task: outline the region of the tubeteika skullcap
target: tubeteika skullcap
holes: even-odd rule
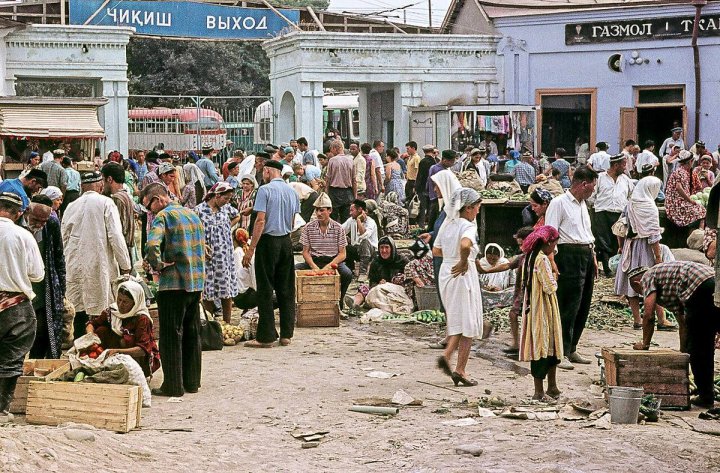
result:
[[[634,277],[642,274],[648,271],[650,269],[646,266],[642,266],[630,270],[627,274],[628,279],[630,279]]]
[[[97,171],[93,171],[91,172],[87,172],[82,174],[81,177],[81,183],[84,184],[88,184],[97,182],[102,181],[103,177],[101,173]]]
[[[0,200],[3,201],[9,202],[20,207],[22,207],[23,202],[20,196],[12,192],[4,192],[0,193]]]
[[[625,159],[626,159],[626,156],[622,153],[621,153],[610,157],[610,164],[620,162]]]

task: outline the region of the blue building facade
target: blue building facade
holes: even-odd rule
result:
[[[626,139],[634,139],[641,145],[651,138],[659,147],[674,125],[683,127],[687,147],[697,140],[704,140],[711,151],[717,150],[720,139],[720,61],[715,60],[720,56],[720,4],[711,1],[702,11],[699,45],[701,72],[701,87],[696,91],[692,39],[692,22],[696,9],[689,5],[666,5],[571,10],[539,14],[527,14],[490,18],[495,31],[503,36],[498,48],[504,103],[537,106],[537,131],[539,150],[550,155],[556,147],[566,148],[570,155],[586,152],[581,146],[587,143],[591,154],[597,141],[606,141],[610,146],[610,152],[617,152]],[[701,97],[699,132],[696,137],[696,95],[699,91]]]

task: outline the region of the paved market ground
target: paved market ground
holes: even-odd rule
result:
[[[142,429],[123,434],[92,430],[94,440],[69,440],[64,429],[21,424],[0,427],[0,472],[90,471],[107,472],[271,471],[286,472],[334,471],[489,472],[623,472],[672,471],[699,472],[720,471],[720,437],[691,430],[690,424],[701,430],[720,431],[720,422],[697,420],[698,410],[666,413],[658,424],[612,426],[610,430],[581,427],[588,422],[559,420],[537,421],[477,417],[476,401],[483,396],[499,398],[509,404],[520,404],[532,395],[532,382],[524,364],[505,361],[499,351],[509,334],[501,333],[480,349],[484,357],[472,356],[468,370],[480,383],[478,387],[456,389],[434,365],[438,351],[425,348],[438,329],[389,323],[367,326],[352,318],[337,329],[298,329],[291,347],[256,350],[237,346],[203,354],[202,390],[175,403],[156,396],[152,408],[143,409]],[[422,407],[403,407],[397,416],[387,418],[347,411],[356,399],[371,397],[391,398],[399,388],[424,402]],[[590,399],[591,382],[600,377],[597,364],[558,374],[564,399]],[[639,334],[628,328],[615,332],[586,331],[580,352],[592,356],[602,346],[629,346]],[[329,431],[317,448],[304,449],[292,432]],[[658,345],[677,348],[677,333],[656,333]],[[456,446],[475,445],[483,449],[479,457],[456,453]],[[367,377],[371,369],[398,374],[388,380]],[[454,426],[444,422],[473,417],[474,425]]]

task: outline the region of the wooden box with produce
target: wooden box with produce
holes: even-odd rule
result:
[[[29,424],[57,425],[67,422],[72,422],[88,424],[98,428],[124,433],[140,426],[142,401],[142,387],[126,385],[63,382],[30,382],[27,401],[26,419]]]
[[[66,359],[42,359],[36,360],[32,359],[24,360],[23,367],[23,375],[18,379],[14,394],[14,398],[9,407],[10,412],[16,414],[25,414],[28,394],[29,383],[32,381],[46,382],[52,380],[57,379],[65,373],[70,370],[70,362]]]
[[[642,387],[645,394],[653,394],[662,401],[661,408],[690,409],[689,355],[671,349],[653,349],[646,351],[629,349],[609,348],[602,348],[602,354],[605,365],[605,375],[607,386]]]
[[[339,327],[340,313],[338,302],[334,301],[328,302],[310,302],[298,303],[296,306],[296,323],[297,327]]]
[[[300,304],[320,302],[338,302],[340,298],[340,277],[335,269],[329,269],[327,270],[296,270],[296,303]]]

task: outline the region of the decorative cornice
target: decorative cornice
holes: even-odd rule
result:
[[[124,49],[126,45],[123,43],[116,43],[98,42],[96,37],[95,42],[76,41],[78,40],[70,41],[44,40],[22,39],[24,40],[10,38],[6,41],[7,47],[28,48],[63,49],[68,48],[81,49],[84,45],[88,48],[103,49]]]

